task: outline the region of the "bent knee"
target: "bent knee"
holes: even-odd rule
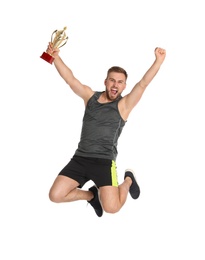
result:
[[[54,191],[51,189],[49,192],[49,197],[50,201],[57,203],[59,203],[63,201],[63,197],[58,193]]]
[[[103,210],[107,213],[111,213],[112,214],[117,213],[120,209],[120,207],[119,206],[115,204],[116,205],[110,204],[111,205],[107,204],[105,205],[103,205]]]

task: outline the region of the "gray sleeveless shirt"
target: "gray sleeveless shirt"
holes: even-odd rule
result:
[[[117,147],[118,143],[118,139],[126,122],[121,118],[118,108],[118,103],[122,97],[121,96],[116,100],[112,102],[104,103],[99,103],[98,99],[103,92],[96,92],[89,100],[86,107],[83,119],[83,123],[81,133],[81,137],[75,155],[79,156],[88,157],[101,158],[115,160],[118,154]]]

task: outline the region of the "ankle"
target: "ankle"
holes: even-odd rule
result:
[[[94,196],[92,192],[88,191],[89,195],[88,193],[88,197],[87,201],[89,202],[93,200]]]

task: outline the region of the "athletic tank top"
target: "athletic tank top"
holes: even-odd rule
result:
[[[89,100],[86,107],[83,119],[83,123],[81,133],[80,142],[78,143],[78,147],[74,155],[80,156],[87,157],[101,158],[115,160],[118,154],[117,147],[118,143],[118,139],[126,122],[121,118],[118,108],[118,103],[122,97],[121,95],[116,101],[105,103],[99,103],[98,99],[103,92],[95,92],[93,96]]]

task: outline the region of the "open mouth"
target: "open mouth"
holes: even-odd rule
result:
[[[111,91],[112,94],[115,95],[118,93],[118,90],[114,88],[112,88]]]

